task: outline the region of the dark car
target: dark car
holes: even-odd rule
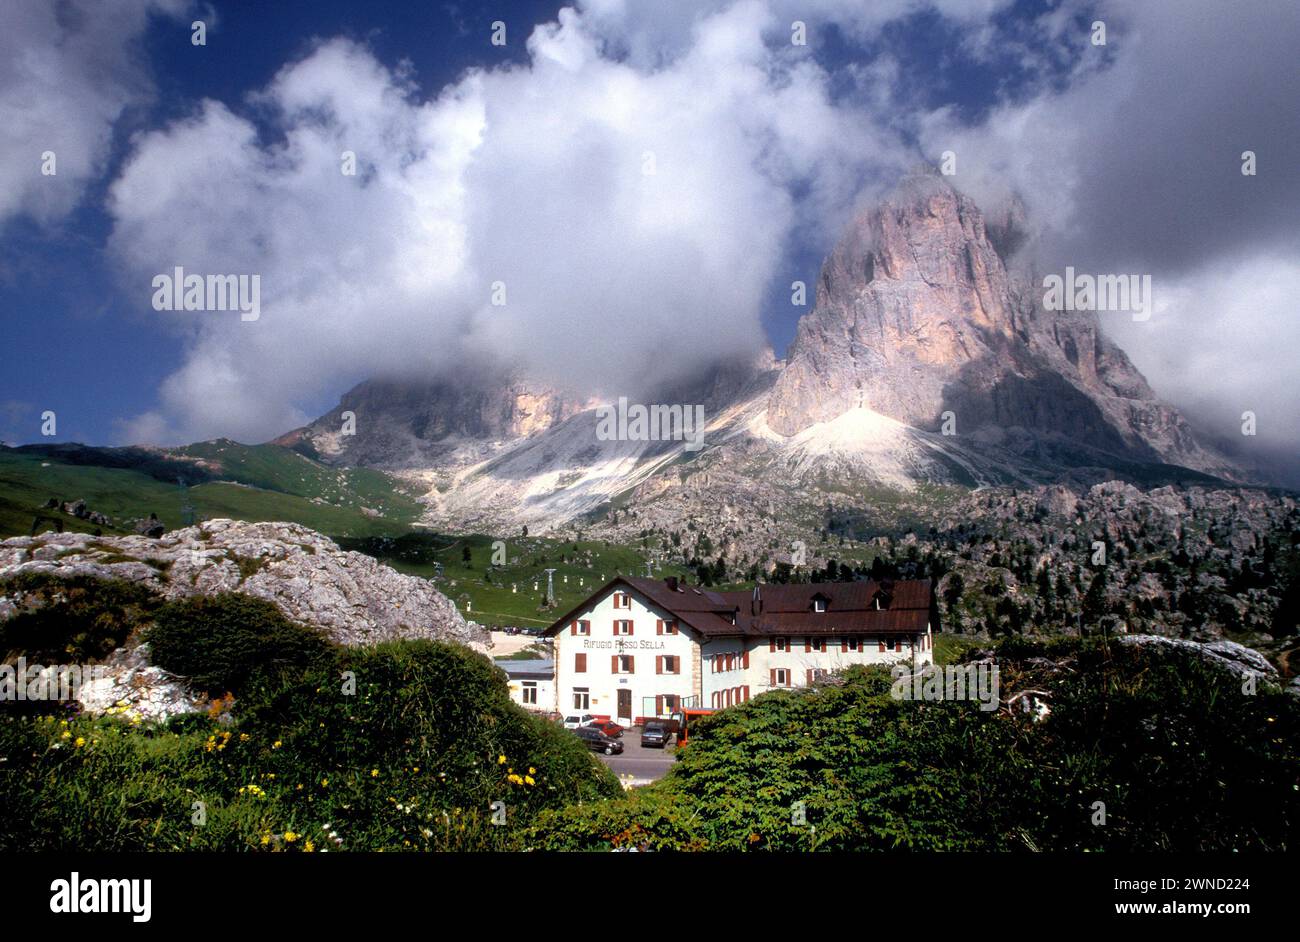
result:
[[[668,722],[663,720],[648,720],[643,725],[641,735],[641,746],[646,747],[653,747],[665,748],[675,731],[670,726]]]
[[[604,752],[607,756],[623,752],[623,744],[619,740],[606,735],[594,726],[584,726],[573,731],[578,737],[586,742],[592,750]]]

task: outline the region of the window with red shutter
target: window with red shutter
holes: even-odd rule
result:
[[[656,656],[656,674],[663,674],[663,656]]]
[[[619,655],[611,655],[611,672],[616,674],[619,673]]]

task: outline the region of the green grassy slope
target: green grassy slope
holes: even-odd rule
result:
[[[84,498],[90,509],[109,515],[116,526],[103,528],[105,533],[127,533],[126,521],[155,513],[168,529],[182,526],[182,504],[187,496],[198,519],[228,517],[252,521],[295,521],[333,536],[360,536],[404,533],[413,521],[419,505],[408,496],[392,490],[383,496],[374,480],[360,475],[358,489],[340,487],[330,494],[348,502],[340,506],[312,502],[311,487],[321,487],[324,500],[324,481],[319,471],[298,474],[300,488],[307,496],[217,480],[190,487],[184,496],[175,483],[161,481],[140,470],[66,463],[38,453],[0,448],[0,536],[27,534],[36,515],[57,516],[68,530],[90,532],[95,526],[59,512],[40,509],[51,496],[65,502]],[[362,505],[384,512],[378,519],[361,512]],[[298,462],[310,463],[285,449],[277,449]],[[47,522],[40,529],[51,529]]]

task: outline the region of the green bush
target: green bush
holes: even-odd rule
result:
[[[319,631],[291,621],[270,601],[236,593],[225,593],[208,596],[196,596],[168,602],[156,611],[153,623],[144,633],[154,664],[189,679],[194,687],[216,696],[229,692],[240,695],[254,686],[272,684],[282,675],[301,672],[331,651],[332,645]]]
[[[531,841],[541,849],[609,849],[631,839],[654,846],[698,845],[713,850],[977,850],[1130,851],[1283,850],[1300,845],[1300,703],[1273,687],[1246,696],[1235,676],[1201,661],[1152,649],[1074,640],[1037,645],[1015,641],[998,650],[1003,696],[1026,687],[1051,689],[1051,716],[1041,724],[1005,710],[983,712],[974,703],[899,701],[890,696],[890,676],[882,669],[851,668],[843,686],[769,693],[698,722],[666,778],[597,809],[577,806],[539,817]],[[1095,802],[1105,804],[1106,824],[1094,824]]]
[[[229,726],[200,715],[134,726],[120,718],[0,719],[0,850],[515,850],[524,848],[536,815],[576,802],[595,802],[623,794],[617,780],[574,736],[511,703],[504,676],[484,657],[460,646],[429,642],[397,642],[370,648],[337,651],[275,689],[262,689]]]
[[[25,573],[0,581],[0,595],[24,597],[26,604],[36,603],[39,607],[19,613],[0,624],[0,648],[5,662],[12,662],[22,655],[30,664],[96,663],[125,643],[162,603],[162,599],[147,586],[120,580],[104,580],[83,576],[64,579],[45,573]]]

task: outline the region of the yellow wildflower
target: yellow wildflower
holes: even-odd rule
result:
[[[299,835],[292,831],[286,831],[284,835],[284,840],[288,843],[294,842],[298,839]]]

